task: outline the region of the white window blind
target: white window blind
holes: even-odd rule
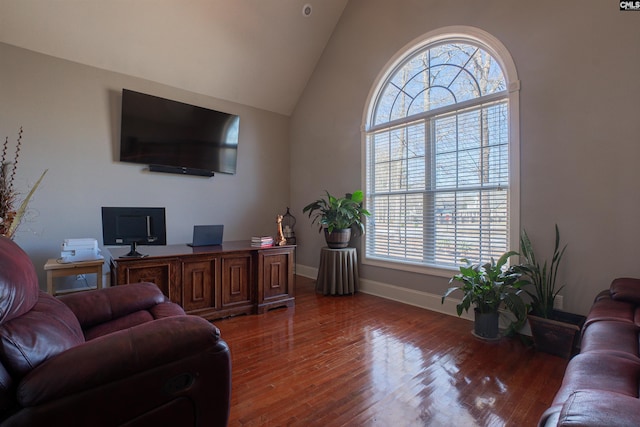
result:
[[[367,223],[365,252],[368,258],[438,267],[454,267],[460,264],[461,257],[480,262],[499,256],[507,250],[509,239],[509,131],[508,102],[505,79],[496,61],[487,52],[472,44],[445,43],[426,48],[409,56],[395,68],[378,93],[366,135],[366,178],[367,206],[372,214]]]

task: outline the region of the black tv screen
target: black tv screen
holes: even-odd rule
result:
[[[214,172],[232,174],[236,173],[239,124],[239,116],[137,92],[123,88],[122,95],[120,161],[149,165],[160,171],[212,176]]]

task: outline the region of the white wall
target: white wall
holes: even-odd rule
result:
[[[275,215],[285,212],[289,198],[289,178],[288,117],[169,87],[152,82],[59,59],[0,43],[0,135],[15,143],[20,125],[25,129],[16,178],[16,189],[26,194],[45,168],[49,171],[30,205],[30,214],[17,233],[15,241],[28,252],[38,269],[42,288],[44,284],[43,266],[46,259],[60,256],[60,245],[66,237],[95,237],[102,243],[101,206],[160,206],[166,208],[168,244],[190,242],[193,224],[225,223],[225,240],[249,239],[253,234],[275,234]],[[117,162],[117,149],[119,142],[120,100],[122,87],[188,103],[237,114],[241,116],[237,173],[233,175],[217,174],[211,178],[144,172],[144,166]]]
[[[564,301],[568,310],[585,313],[598,289],[605,288],[614,276],[640,276],[637,255],[640,169],[637,165],[640,154],[639,135],[640,55],[636,45],[640,37],[640,13],[618,11],[618,3],[599,0],[492,0],[476,1],[350,0],[291,118],[162,85],[153,82],[85,66],[0,44],[0,137],[8,136],[14,142],[19,126],[25,126],[24,144],[17,176],[18,189],[26,191],[46,167],[50,170],[30,207],[36,216],[23,225],[16,238],[40,268],[47,258],[57,256],[62,239],[69,237],[100,236],[100,205],[166,206],[169,243],[188,242],[192,224],[204,222],[224,222],[229,240],[272,232],[274,217],[289,205],[297,218],[298,262],[311,268],[317,265],[322,238],[301,213],[302,207],[322,194],[324,188],[339,194],[361,187],[361,125],[367,97],[382,66],[411,40],[434,29],[458,24],[480,28],[498,38],[512,54],[521,82],[521,222],[541,253],[551,252],[554,222],[559,224],[564,242],[570,243],[560,278],[567,284]],[[118,163],[114,158],[119,130],[119,92],[123,87],[242,115],[238,175],[217,175],[211,179],[144,173],[139,166]],[[366,282],[387,284],[438,295],[447,287],[447,279],[365,266],[360,271]]]
[[[498,38],[512,54],[520,78],[521,174],[521,224],[528,232],[540,256],[548,256],[552,250],[555,222],[559,225],[563,241],[569,244],[561,272],[561,281],[566,283],[563,306],[570,311],[586,313],[596,293],[618,276],[640,276],[640,263],[637,258],[640,235],[638,226],[640,171],[639,68],[640,13],[618,11],[618,3],[598,0],[531,1],[497,0],[474,1],[350,0],[336,29],[292,117],[291,130],[291,206],[300,217],[297,227],[299,241],[298,262],[312,268],[317,266],[322,239],[300,212],[304,205],[316,199],[326,189],[338,195],[361,187],[361,126],[367,96],[384,65],[405,45],[422,34],[445,26],[464,25],[480,28]],[[439,295],[447,288],[447,279],[363,265],[361,273],[365,283],[376,282]]]

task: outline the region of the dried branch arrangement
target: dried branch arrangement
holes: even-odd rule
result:
[[[2,156],[0,159],[0,234],[12,238],[21,222],[27,208],[30,199],[43,178],[47,171],[46,169],[16,210],[15,205],[19,194],[14,190],[14,183],[22,142],[23,129],[21,127],[19,131],[16,146],[13,157],[13,162],[9,158],[9,138],[6,136],[2,149]]]

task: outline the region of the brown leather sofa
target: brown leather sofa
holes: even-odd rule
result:
[[[185,315],[181,307],[168,301],[155,285],[146,282],[68,295],[57,298],[40,291],[34,266],[25,252],[9,239],[0,236],[0,426],[226,426],[228,421],[231,386],[230,353],[217,328],[202,318]]]
[[[640,355],[639,351],[640,313],[640,279],[620,278],[613,281],[609,289],[598,294],[591,308],[582,331],[581,351],[568,364],[561,387],[555,396],[551,406],[540,419],[539,426],[608,426],[640,426]]]

